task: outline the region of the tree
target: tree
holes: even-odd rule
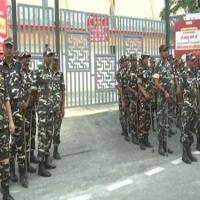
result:
[[[197,7],[197,1],[195,0],[169,0],[170,2],[170,14],[171,14],[175,15],[179,10],[183,10],[184,12],[184,14],[191,13],[200,12],[200,8]],[[165,17],[165,7],[160,13],[160,16],[163,20]]]

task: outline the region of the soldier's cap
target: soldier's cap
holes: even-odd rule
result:
[[[5,37],[3,44],[5,45],[9,44],[9,45],[13,46],[13,41],[11,37],[7,37],[6,39]]]
[[[150,57],[150,62],[151,62],[155,63],[156,61],[155,57]]]
[[[124,62],[129,60],[128,56],[124,55],[120,58],[119,62],[120,64],[124,63]]]
[[[150,58],[150,55],[146,53],[148,52],[144,52],[141,56],[141,58],[142,60],[146,58]]]
[[[43,56],[53,56],[54,54],[54,52],[47,46],[49,45],[45,45],[45,51],[43,52]]]
[[[31,54],[27,51],[25,51],[23,52],[18,56],[22,59],[23,58],[30,58],[31,56]]]
[[[186,55],[186,61],[190,61],[188,60],[193,61],[196,59],[196,56],[192,53],[190,53]]]
[[[168,47],[165,45],[160,45],[159,50],[159,52],[166,51],[168,50]]]
[[[53,59],[57,61],[58,59],[59,61],[59,57],[57,53],[55,53]]]
[[[137,54],[130,54],[129,58],[131,62],[132,61],[137,61]]]

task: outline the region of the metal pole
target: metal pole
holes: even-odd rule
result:
[[[56,46],[56,51],[60,59],[60,33],[59,18],[59,0],[55,0],[55,30]]]
[[[17,38],[17,22],[16,7],[16,0],[12,0],[11,3],[12,1],[12,24],[13,28],[12,26],[13,31],[13,35],[14,49],[17,50],[18,49]]]
[[[166,44],[170,49],[170,9],[169,0],[165,0],[165,22],[166,36]]]

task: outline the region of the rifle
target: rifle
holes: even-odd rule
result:
[[[25,115],[23,112],[23,132],[24,142],[25,156],[25,175],[27,175],[27,166],[28,168],[27,163],[28,165],[27,160],[27,149],[26,138],[25,125],[26,121],[25,123]]]

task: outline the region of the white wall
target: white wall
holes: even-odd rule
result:
[[[159,19],[159,15],[164,6],[164,0],[116,0],[116,15],[128,16],[144,18],[153,18],[151,6],[150,1],[154,2],[153,3],[153,5],[154,15],[155,19]],[[68,8],[73,10],[77,10],[89,12],[94,12],[106,14],[109,14],[109,0],[59,0],[60,2],[60,7],[63,8]],[[37,5],[42,5],[42,0],[17,0],[17,3],[21,3]],[[49,5],[50,7],[54,7],[54,0],[49,0]],[[11,0],[7,0],[10,5]]]

